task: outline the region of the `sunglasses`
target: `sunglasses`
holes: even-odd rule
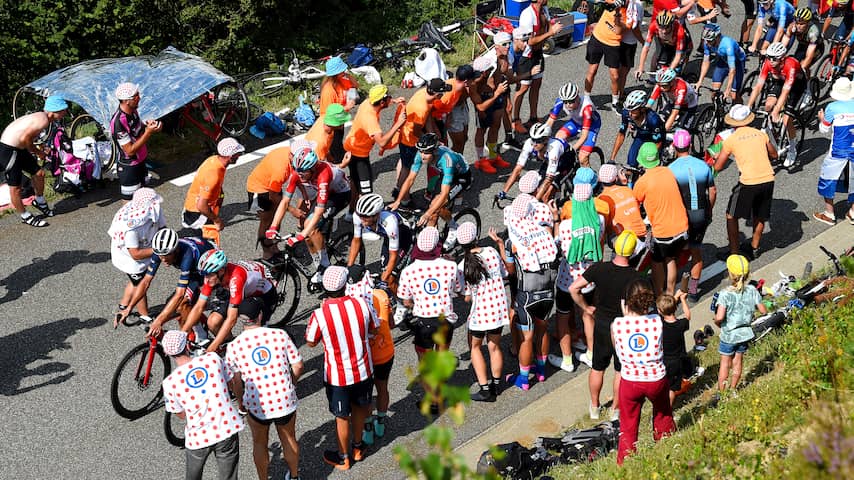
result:
[[[503,48],[508,48],[510,47],[510,43],[508,42],[503,42],[505,43],[500,43],[496,45],[499,46]]]

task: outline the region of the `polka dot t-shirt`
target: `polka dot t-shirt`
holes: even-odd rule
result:
[[[192,450],[207,447],[227,439],[244,428],[244,423],[235,406],[230,400],[227,383],[233,375],[222,359],[216,353],[207,353],[175,369],[163,382],[163,389],[166,411],[174,413],[184,412],[186,416],[185,435],[185,448]]]
[[[476,285],[465,284],[464,295],[472,297],[472,304],[468,320],[468,329],[474,331],[486,331],[509,325],[507,300],[503,278],[507,276],[506,268],[498,252],[493,247],[485,247],[477,254],[488,271],[488,277]],[[459,272],[462,277],[465,267],[465,259],[459,263]]]
[[[665,377],[665,368],[663,362],[662,334],[663,330],[662,321],[658,315],[646,315],[633,317],[616,317],[611,326],[615,348],[622,367],[620,374],[622,379],[637,382],[651,382],[659,380]]]
[[[244,408],[256,417],[265,420],[278,418],[289,414],[296,410],[298,401],[289,366],[301,362],[302,358],[295,344],[284,330],[261,327],[246,330],[227,346],[226,363],[232,371],[239,372],[245,385],[243,400]]]
[[[432,260],[416,260],[401,272],[397,294],[402,300],[412,300],[414,304],[413,309],[413,315],[422,318],[436,318],[443,312],[447,321],[453,322],[457,319],[453,309],[452,297],[461,290],[462,276],[458,271],[456,263],[442,258]]]

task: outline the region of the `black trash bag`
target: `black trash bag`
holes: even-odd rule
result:
[[[504,452],[503,458],[497,459],[493,456],[492,452],[488,450],[481,455],[476,468],[478,474],[494,473],[511,480],[532,480],[543,474],[551,468],[559,463],[559,459],[549,453],[541,447],[526,448],[517,442],[496,445],[497,449]]]
[[[564,463],[588,463],[606,455],[617,448],[619,435],[619,420],[604,422],[592,428],[581,430],[575,429],[568,432],[562,437],[556,438],[543,437],[537,440],[538,445],[550,451],[560,452],[560,460]]]

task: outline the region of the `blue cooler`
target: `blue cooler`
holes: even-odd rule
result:
[[[572,38],[572,42],[573,44],[584,41],[587,25],[587,17],[585,14],[574,11],[573,10],[572,14],[574,18],[574,28]]]
[[[526,9],[531,3],[529,0],[504,0],[505,14],[506,17],[509,17],[514,20],[513,24],[518,27],[518,19],[522,11]]]

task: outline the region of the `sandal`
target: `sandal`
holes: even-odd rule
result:
[[[46,217],[53,217],[54,215],[54,211],[50,208],[48,204],[46,203],[41,204],[33,201],[32,205],[36,208]]]
[[[30,215],[26,218],[21,219],[22,223],[28,224],[28,225],[39,228],[48,226],[50,224],[44,220],[41,216]]]

